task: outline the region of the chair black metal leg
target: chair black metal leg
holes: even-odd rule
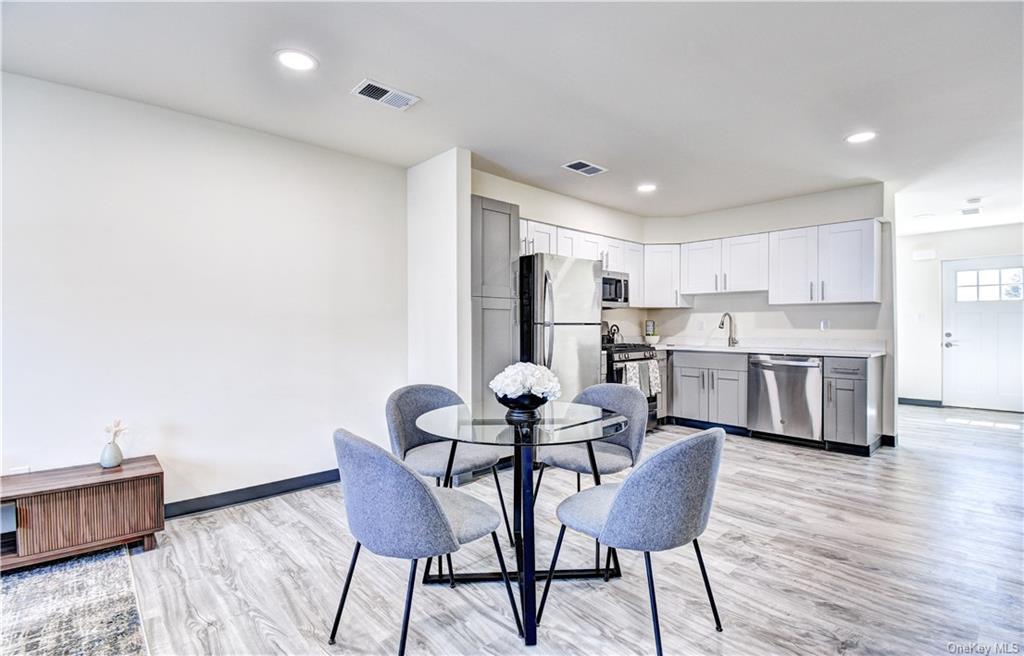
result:
[[[497,471],[496,466],[491,467],[492,472],[504,521],[510,544],[514,547],[515,543],[509,520]]]
[[[581,474],[577,471],[576,478],[577,488],[577,492],[581,492]]]
[[[612,557],[613,549],[609,547],[607,551],[604,570],[604,581],[608,582],[610,578],[611,569],[611,561]]]
[[[558,536],[553,554],[552,561],[546,579],[545,585],[537,614],[537,623],[539,626],[551,583],[556,567],[557,560],[566,529],[566,525],[562,525]]]
[[[719,616],[706,570],[697,540],[693,539],[693,544],[700,568],[711,607],[716,625],[716,631],[721,632],[723,631]]]
[[[404,610],[400,641],[398,655],[404,656],[413,594],[415,582],[418,559],[412,559],[411,564]]]
[[[452,564],[451,556],[450,553],[445,555],[447,562],[449,573],[450,587],[454,589],[456,586]]]
[[[657,607],[650,552],[644,552],[646,570],[651,608],[657,656],[663,656],[661,640],[660,629]]]
[[[586,447],[590,466],[595,486],[601,486],[601,476],[599,471],[593,446],[591,442],[587,442]],[[599,571],[601,566],[600,553],[600,543],[595,540],[595,570]]]
[[[538,494],[544,472],[546,468],[546,463],[541,463],[538,475],[534,492],[534,499],[535,501]]]
[[[513,593],[510,581],[496,532],[492,532],[491,535],[495,549],[497,558],[515,620],[519,636],[523,637],[523,632],[521,620],[516,602]]]
[[[330,636],[329,644],[335,644],[335,640],[343,610],[361,546],[361,543],[357,542],[355,546],[343,589],[336,615]]]

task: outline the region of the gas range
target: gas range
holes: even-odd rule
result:
[[[602,378],[610,383],[626,383],[626,370],[632,366],[638,366],[641,379],[649,374],[649,363],[654,364],[657,358],[656,350],[651,346],[644,343],[604,343],[602,347]],[[652,428],[657,425],[658,407],[658,395],[649,394],[649,385],[641,381],[640,388],[647,395],[648,405],[648,427]]]

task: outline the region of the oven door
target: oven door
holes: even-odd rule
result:
[[[650,373],[648,361],[642,360],[640,361],[633,361],[639,366],[639,383],[641,391],[647,399],[648,403],[648,428],[653,429],[657,424],[657,396],[652,394],[650,388]],[[622,384],[626,384],[626,362],[613,362],[610,374],[609,373],[608,382]],[[666,393],[663,388],[662,393]]]

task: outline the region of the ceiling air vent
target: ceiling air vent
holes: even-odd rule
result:
[[[404,110],[418,102],[420,98],[412,94],[385,85],[370,79],[364,79],[351,90],[351,94],[365,97],[373,101],[381,103],[398,110]]]
[[[564,168],[588,177],[594,176],[607,171],[607,169],[598,165],[582,160],[576,160],[563,165]]]

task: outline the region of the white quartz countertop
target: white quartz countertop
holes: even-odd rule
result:
[[[699,345],[660,343],[655,346],[656,350],[729,353],[780,355],[824,356],[860,358],[882,357],[886,354],[884,350],[868,348],[840,348],[825,346],[793,346],[745,344],[741,343],[731,348],[725,345]]]

